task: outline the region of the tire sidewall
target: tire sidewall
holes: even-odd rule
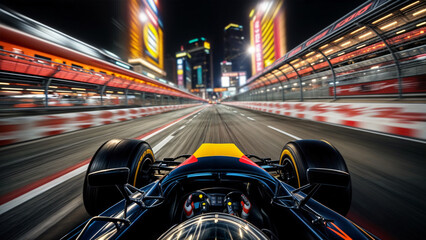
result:
[[[343,171],[349,173],[345,162],[343,158],[336,148],[326,141],[312,140],[301,140],[287,143],[283,149],[280,158],[280,165],[283,164],[285,159],[291,159],[293,166],[297,172],[298,182],[299,184],[289,184],[296,188],[306,185],[308,181],[306,173],[307,169],[312,168],[328,168]],[[313,197],[316,200],[344,216],[349,211],[352,195],[352,188],[350,180],[348,186],[344,188],[328,186],[322,186]],[[307,193],[310,189],[303,192]]]
[[[90,173],[101,170],[120,167],[128,167],[130,171],[128,184],[134,185],[135,179],[140,183],[135,187],[141,187],[152,181],[152,177],[146,177],[147,181],[145,182],[141,182],[137,179],[142,179],[143,171],[139,171],[145,168],[144,167],[149,169],[151,165],[155,160],[154,154],[149,144],[141,140],[129,139],[113,139],[106,142],[97,150],[89,164],[85,177],[83,191],[83,202],[88,213],[92,215],[97,215],[123,198],[117,188],[113,186],[92,187],[88,184],[87,177]]]

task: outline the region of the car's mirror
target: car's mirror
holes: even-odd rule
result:
[[[309,168],[307,171],[307,178],[310,184],[313,185],[318,185],[316,184],[324,185],[342,187],[347,187],[350,181],[350,177],[349,173],[342,171],[333,169],[323,168]]]
[[[123,168],[115,168],[102,170],[91,173],[88,176],[88,181],[89,185],[96,187],[102,186],[119,185],[125,185],[128,181],[130,169],[125,167]]]

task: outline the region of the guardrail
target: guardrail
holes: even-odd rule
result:
[[[97,105],[101,106],[108,105],[141,105],[142,102],[153,101],[157,101],[157,96],[163,101],[175,101],[175,104],[189,103],[191,101],[202,101],[202,99],[180,89],[176,89],[169,86],[168,88],[150,83],[142,75],[139,79],[137,73],[132,72],[133,77],[121,74],[99,72],[56,62],[0,49],[0,107],[16,108],[29,107],[51,107],[78,106]],[[11,104],[2,102],[8,99]]]

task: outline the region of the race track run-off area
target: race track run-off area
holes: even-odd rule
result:
[[[345,158],[350,173],[353,186],[352,205],[347,217],[382,239],[421,239],[425,237],[426,206],[425,201],[426,185],[425,165],[426,147],[424,140],[397,137],[390,134],[381,134],[333,125],[223,105],[201,105],[151,116],[94,127],[0,147],[0,174],[1,178],[0,193],[0,235],[2,239],[57,239],[90,217],[84,209],[82,198],[84,175],[88,163],[99,146],[107,140],[115,138],[134,138],[146,140],[152,147],[157,159],[193,153],[202,143],[235,143],[243,153],[278,159],[284,145],[290,141],[300,139],[323,139],[333,144]]]

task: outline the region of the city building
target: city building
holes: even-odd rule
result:
[[[252,73],[253,75],[260,72],[281,57],[287,52],[286,45],[286,32],[284,12],[282,8],[283,4],[282,0],[277,1],[265,1],[257,5],[258,6],[249,13],[250,21],[250,43],[252,51]]]
[[[244,37],[243,26],[233,23],[229,23],[224,29],[224,57],[225,61],[232,62],[232,71],[237,72],[248,72],[250,67],[250,58],[247,51],[249,44]]]
[[[166,73],[166,77],[165,78],[172,83],[177,85],[177,65],[175,57],[173,55],[167,54],[164,61],[165,62],[164,69]]]
[[[129,12],[129,57],[128,62],[133,65],[135,71],[149,76],[153,76],[157,79],[166,77],[166,73],[164,70],[164,57],[163,34],[163,26],[159,12],[157,1],[152,1],[128,0]]]
[[[232,62],[226,61],[227,60],[223,61],[220,63],[221,67],[221,73],[233,72],[232,71]]]
[[[177,84],[179,88],[191,90],[192,88],[192,73],[191,56],[188,52],[184,51],[181,51],[176,53],[176,57],[177,75]]]
[[[199,93],[200,97],[207,98],[207,92],[211,89],[213,89],[213,65],[212,54],[210,44],[204,37],[199,37],[201,38],[196,38],[189,41],[185,49],[185,50],[191,57],[190,61],[192,68],[192,77],[191,92],[195,93]]]
[[[237,92],[237,88],[245,84],[247,79],[247,75],[245,71],[233,71],[233,64],[230,62],[226,61],[222,61],[221,64],[221,87],[225,89],[222,94],[222,97],[225,97],[235,95]]]

